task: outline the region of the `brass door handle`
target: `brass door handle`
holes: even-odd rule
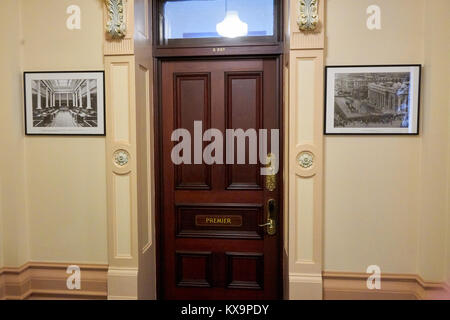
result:
[[[267,203],[267,223],[259,225],[259,227],[266,227],[267,234],[270,235],[275,235],[276,233],[276,212],[277,208],[275,199],[269,199]]]
[[[272,226],[273,222],[268,222],[264,224],[260,224],[257,226],[261,227]]]

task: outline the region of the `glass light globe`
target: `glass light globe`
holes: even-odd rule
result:
[[[216,25],[216,29],[219,34],[224,37],[230,38],[234,38],[248,35],[248,24],[240,20],[239,16],[237,11],[228,11],[224,20]]]

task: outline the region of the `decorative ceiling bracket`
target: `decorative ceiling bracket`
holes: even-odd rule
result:
[[[108,20],[106,26],[106,31],[109,36],[113,39],[123,39],[126,35],[127,30],[126,29],[125,9],[124,4],[125,0],[105,0],[107,8],[108,14]]]
[[[312,31],[316,30],[319,22],[318,5],[318,0],[299,0],[300,9],[300,13],[299,18],[297,22],[300,30],[303,31]]]

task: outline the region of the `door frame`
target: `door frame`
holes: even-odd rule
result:
[[[152,299],[156,298],[155,233],[155,215],[153,193],[138,193],[138,186],[146,185],[154,191],[153,179],[159,176],[151,172],[154,168],[149,150],[153,150],[153,129],[147,113],[145,123],[136,121],[136,112],[143,109],[150,110],[157,106],[156,96],[151,95],[158,83],[156,74],[157,66],[152,64],[164,55],[154,56],[152,17],[152,0],[118,0],[126,9],[126,17],[120,17],[126,28],[126,35],[119,39],[112,39],[106,26],[103,41],[107,114],[106,157],[107,201],[108,283],[108,299]],[[301,8],[301,0],[279,0],[283,5],[284,15],[282,33],[285,44],[265,54],[283,54],[284,114],[285,129],[283,133],[284,161],[283,177],[284,181],[284,246],[283,251],[284,299],[322,299],[325,282],[322,275],[323,268],[324,154],[323,117],[324,67],[325,58],[326,0],[317,0],[319,24],[314,32],[300,31],[297,24]],[[114,152],[124,149],[129,155],[129,161],[125,167],[118,167],[114,161]],[[313,156],[314,165],[305,170],[297,161],[297,155],[306,152]],[[258,47],[252,47],[246,52],[238,52],[233,48],[221,56],[243,54],[256,55]],[[113,3],[105,1],[103,5],[104,25],[110,20],[109,8]],[[119,189],[115,188],[113,182],[120,178],[127,179],[128,184]],[[201,48],[199,55],[211,55],[211,48]],[[127,136],[118,136],[115,125],[119,125],[122,131],[126,130]],[[116,223],[118,218],[131,222],[121,227]],[[298,118],[296,114],[300,108],[308,117]],[[137,98],[148,93],[147,100],[136,103]],[[198,54],[188,50],[183,55],[190,58]],[[142,150],[137,147],[137,138],[141,137]],[[119,200],[128,206],[118,206]],[[140,71],[140,79],[134,76]],[[141,165],[137,174],[139,161]],[[123,252],[118,251],[120,245]]]
[[[214,56],[170,57],[154,57],[154,84],[153,88],[154,100],[154,124],[154,154],[157,155],[154,159],[155,187],[155,231],[156,253],[156,275],[157,299],[161,299],[164,289],[162,282],[161,264],[164,254],[163,242],[161,237],[162,223],[163,183],[162,175],[163,173],[162,158],[163,154],[162,149],[162,120],[161,116],[162,112],[162,63],[166,61],[207,60],[232,60],[255,59],[267,58],[276,60],[278,77],[277,82],[278,107],[279,119],[280,141],[280,152],[279,170],[278,174],[280,193],[279,198],[278,243],[278,287],[277,295],[279,299],[283,299],[284,285],[284,253],[284,215],[285,211],[284,182],[284,152],[285,148],[284,121],[284,102],[283,77],[284,73],[283,69],[283,56],[280,54],[266,55],[262,55]]]

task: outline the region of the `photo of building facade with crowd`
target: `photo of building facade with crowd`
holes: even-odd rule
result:
[[[103,73],[86,74],[72,73],[74,74],[52,73],[45,74],[25,73],[26,97],[27,134],[104,134],[104,108],[103,85]]]
[[[368,129],[367,133],[380,128],[380,133],[389,133],[384,130],[397,129],[406,129],[409,134],[411,128],[416,127],[418,103],[418,94],[416,94],[418,82],[413,73],[409,72],[344,72],[335,73],[331,83],[333,86],[327,94],[333,95],[333,113],[327,115],[327,120],[332,120],[332,129],[354,129],[353,133],[357,133],[359,129]],[[331,111],[327,105],[327,114]],[[327,102],[331,100],[328,95]]]
[[[409,107],[410,101],[409,97],[410,73],[391,73],[355,74],[351,73],[349,74],[340,74],[336,75],[335,89],[335,127],[409,127]]]

